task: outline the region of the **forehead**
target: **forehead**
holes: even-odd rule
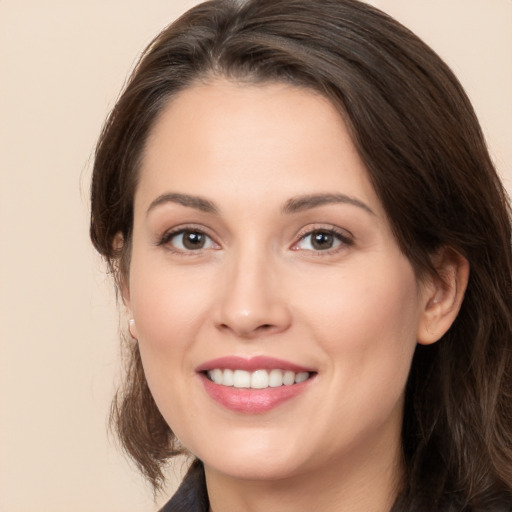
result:
[[[257,85],[234,83],[223,79],[208,83],[196,84],[172,98],[160,114],[148,138],[142,163],[138,196],[155,194],[165,188],[179,192],[194,192],[198,187],[202,194],[236,193],[240,198],[262,193],[268,199],[279,192],[290,195],[318,192],[358,193],[375,202],[376,198],[368,179],[367,171],[353,143],[340,113],[327,99],[311,90],[278,83]]]

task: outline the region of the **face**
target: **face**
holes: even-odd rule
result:
[[[173,99],[163,111],[148,140],[135,199],[132,257],[125,299],[134,321],[132,333],[137,337],[148,383],[161,413],[182,443],[205,463],[205,468],[234,478],[267,479],[285,478],[329,467],[355,467],[368,461],[395,457],[399,451],[404,389],[428,297],[392,234],[388,220],[338,112],[326,99],[307,90],[284,85],[239,85],[221,80],[189,88]]]

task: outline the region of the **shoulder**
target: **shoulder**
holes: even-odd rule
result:
[[[201,494],[194,489],[183,489],[181,486],[171,499],[159,512],[209,512],[209,506],[208,502],[201,498]]]
[[[204,469],[202,463],[196,460],[191,466],[188,472],[180,486],[172,498],[159,512],[209,512],[209,503],[204,474]]]

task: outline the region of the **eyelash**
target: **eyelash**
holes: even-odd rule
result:
[[[315,234],[322,234],[331,236],[340,243],[336,246],[335,247],[323,250],[307,249],[302,249],[319,256],[334,254],[353,245],[354,243],[353,237],[345,231],[340,230],[333,227],[326,228],[324,227],[313,227],[315,228],[310,228],[299,234],[299,240],[293,245],[292,249],[298,251],[299,249],[293,249],[303,241]]]
[[[327,228],[323,227],[316,227],[311,229],[306,230],[299,234],[299,240],[292,245],[292,250],[298,251],[302,249],[294,248],[303,241],[317,233],[332,236],[340,243],[335,247],[323,250],[307,249],[302,250],[320,255],[332,254],[344,249],[353,245],[354,241],[351,235],[344,231],[331,227]],[[170,242],[179,235],[187,233],[199,234],[209,239],[211,243],[218,246],[211,236],[207,234],[205,230],[194,226],[181,227],[167,232],[159,239],[157,246],[166,246],[172,252],[182,255],[192,256],[197,254],[203,249],[209,250],[212,247],[186,250],[174,247]]]
[[[157,244],[159,246],[166,246],[167,249],[172,252],[180,255],[193,256],[198,254],[202,248],[197,249],[193,250],[180,249],[173,246],[170,242],[176,237],[183,234],[188,233],[198,234],[204,236],[214,244],[217,245],[213,240],[211,236],[206,233],[206,231],[198,227],[192,226],[185,226],[166,232],[160,239]]]

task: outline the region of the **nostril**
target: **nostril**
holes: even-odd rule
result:
[[[275,327],[271,324],[265,324],[258,326],[256,329],[256,331],[263,331],[263,332],[271,330]]]
[[[233,331],[242,336],[247,336],[251,337],[258,333],[262,334],[271,332],[277,328],[275,325],[269,323],[260,325],[253,328],[249,328],[242,326],[237,326],[235,329],[226,323],[222,323],[217,326],[222,331]]]
[[[231,332],[239,336],[246,338],[251,338],[257,335],[269,335],[285,330],[290,326],[291,318],[287,309],[281,305],[277,307],[267,304],[256,305],[253,309],[246,307],[241,307],[233,302],[222,304],[215,317],[214,322],[218,330],[225,332]]]

